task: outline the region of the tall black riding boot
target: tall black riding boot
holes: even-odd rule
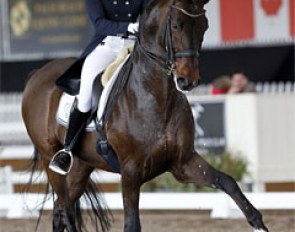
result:
[[[65,137],[64,149],[61,150],[56,153],[53,157],[49,165],[49,168],[53,171],[58,173],[62,175],[66,175],[70,170],[72,166],[73,162],[73,156],[71,151],[74,146],[75,142],[78,140],[81,133],[85,127],[90,114],[89,112],[85,113],[78,111],[77,107],[75,103],[72,111],[70,115],[68,128],[67,133]]]

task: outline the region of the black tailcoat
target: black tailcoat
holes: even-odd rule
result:
[[[66,71],[55,83],[65,91],[73,95],[78,94],[78,87],[72,86],[66,86],[71,84],[69,79],[71,79],[73,83],[79,82],[82,66],[87,55],[93,51],[103,40],[106,36],[126,36],[129,23],[133,23],[136,22],[139,16],[143,11],[146,4],[149,0],[86,0],[86,6],[87,12],[93,28],[93,35],[90,41],[82,53],[79,59],[72,65]]]

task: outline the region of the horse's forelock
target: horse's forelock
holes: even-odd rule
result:
[[[161,17],[163,20],[166,16],[166,14],[168,7],[176,0],[151,0],[146,6],[145,11],[141,18],[141,20],[142,24],[152,26],[150,27],[154,27],[153,23],[154,24],[158,27],[160,23],[161,25]]]

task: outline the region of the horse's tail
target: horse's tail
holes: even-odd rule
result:
[[[101,228],[103,232],[106,232],[110,230],[113,219],[111,212],[108,208],[103,197],[102,198],[101,192],[98,187],[92,179],[90,178],[85,191],[84,196],[87,201],[91,206],[92,210],[92,215],[90,212],[88,216],[92,219],[91,220],[96,227],[96,231],[99,231],[99,227]],[[85,225],[83,222],[83,218],[81,212],[80,203],[80,199],[76,204],[75,208],[77,211],[76,215],[76,219],[78,223],[80,229],[84,228],[86,230]]]
[[[91,210],[88,215],[90,218],[92,223],[95,225],[96,231],[106,232],[110,230],[112,220],[113,220],[111,212],[108,208],[103,197],[102,198],[101,192],[95,182],[90,178],[86,187],[85,193],[83,195],[88,203],[91,205]],[[30,178],[27,186],[26,187],[25,192],[29,192],[30,188],[34,181],[34,173],[39,169],[41,157],[36,147],[35,146],[31,161],[28,167],[30,171]],[[78,231],[86,230],[86,229],[82,213],[80,199],[75,204],[75,213],[74,218],[76,226]],[[36,224],[35,231],[37,231],[44,209],[44,204],[50,198],[50,194],[54,200],[54,192],[50,192],[49,182],[47,182],[46,185],[44,198],[41,207],[39,217]],[[66,212],[66,215],[71,215],[73,212]],[[66,209],[70,209],[67,206]]]
[[[33,183],[35,178],[34,175],[39,168],[40,166],[40,156],[38,151],[36,147],[34,147],[34,151],[33,152],[32,157],[29,164],[28,163],[27,170],[31,171],[30,172],[30,177],[28,183],[25,188],[24,191],[24,192],[28,193]],[[47,181],[45,188],[45,192],[43,200],[41,204],[40,212],[36,225],[35,230],[36,232],[40,223],[41,217],[43,213],[44,209],[44,205],[47,200],[48,200],[49,196],[49,184]]]

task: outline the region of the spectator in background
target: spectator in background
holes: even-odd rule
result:
[[[244,73],[240,72],[236,72],[232,74],[231,79],[231,85],[227,93],[230,94],[240,93],[251,92],[255,92],[255,87],[253,83],[249,81],[247,77]]]
[[[227,94],[243,93],[248,92],[255,92],[255,87],[253,83],[249,81],[245,74],[241,72],[236,72],[231,75],[232,76],[223,75],[219,77],[218,77],[212,82],[210,91],[212,95]]]
[[[230,76],[224,75],[218,77],[212,82],[210,90],[211,94],[216,95],[222,94],[226,94],[229,90],[231,86],[231,80]]]

